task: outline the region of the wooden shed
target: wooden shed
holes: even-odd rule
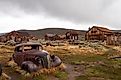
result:
[[[52,41],[60,39],[58,38],[60,37],[56,34],[46,34],[45,36],[45,40],[49,40]]]
[[[115,32],[112,31],[108,29],[103,27],[93,26],[92,28],[88,28],[90,29],[86,32],[85,36],[85,40],[89,41],[93,41],[96,40],[104,42],[105,41],[107,45],[117,45],[121,44],[121,33]]]
[[[106,43],[109,45],[120,45],[121,43],[121,33],[115,32],[112,33],[107,35]]]
[[[6,42],[12,40],[16,42],[22,43],[20,42],[26,42],[30,40],[28,39],[32,39],[31,38],[30,34],[29,34],[26,32],[12,31],[12,32],[7,33],[1,36],[0,37],[0,42]]]
[[[69,40],[78,40],[79,38],[79,33],[75,31],[70,31],[66,32],[65,36],[66,34],[66,39]]]
[[[103,27],[93,26],[92,28],[88,28],[90,29],[86,32],[85,36],[85,40],[89,41],[94,40],[104,41],[107,40],[107,36],[108,34],[112,34],[113,32],[112,31],[108,29]]]

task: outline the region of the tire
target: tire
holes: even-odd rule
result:
[[[2,65],[0,63],[0,77],[2,74]]]
[[[26,71],[28,71],[28,64],[25,62],[23,62],[21,66],[21,70],[22,69]]]
[[[30,61],[24,61],[21,66],[21,70],[22,69],[30,73],[32,72],[36,72],[38,68],[37,65]]]
[[[55,56],[52,60],[52,67],[56,67],[60,65],[61,65],[62,61],[61,60],[58,56]]]

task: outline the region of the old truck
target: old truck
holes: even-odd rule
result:
[[[15,50],[13,55],[13,59],[16,64],[17,62],[18,67],[19,65],[23,70],[27,70],[25,71],[32,73],[30,72],[34,72],[38,70],[38,69],[47,68],[56,67],[60,65],[61,65],[62,61],[61,60],[58,56],[52,55],[50,55],[47,51],[43,50],[43,48],[41,44],[37,43],[23,43],[19,44],[15,46]]]

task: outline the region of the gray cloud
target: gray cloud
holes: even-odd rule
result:
[[[119,0],[86,0],[1,0],[0,3],[0,12],[7,13],[13,15],[22,15],[17,13],[17,12],[29,14],[34,14],[36,15],[43,14],[43,13],[49,16],[61,19],[70,21],[81,24],[99,24],[108,25],[114,27],[120,28],[121,24],[120,22],[121,20],[121,5],[120,7],[121,1]]]

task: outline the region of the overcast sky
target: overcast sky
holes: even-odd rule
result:
[[[64,28],[77,29],[86,30],[89,28],[87,27],[92,27],[93,25],[97,25],[104,26],[110,29],[120,29],[121,31],[121,0],[0,0],[0,33],[4,32],[8,32],[13,30],[26,29],[38,29],[54,27],[60,27]]]

